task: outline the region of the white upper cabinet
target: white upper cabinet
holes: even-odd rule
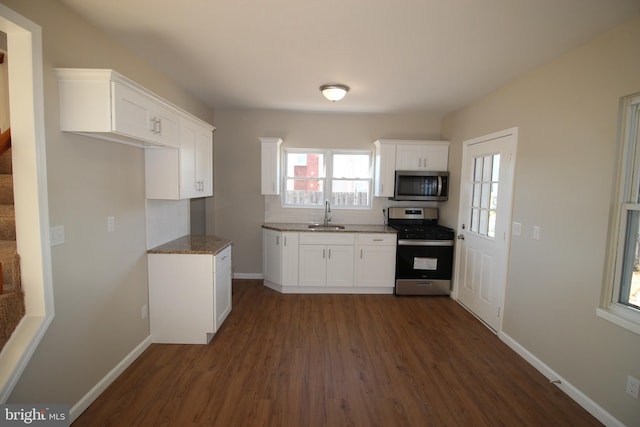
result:
[[[189,113],[185,112],[111,69],[81,69],[59,68],[55,70],[58,80],[61,130],[137,146],[155,146],[180,147],[180,130],[179,123],[180,117],[192,117]]]
[[[115,134],[139,139],[143,141],[155,143],[166,146],[178,146],[179,138],[179,115],[146,95],[118,81],[112,81],[112,96],[113,102],[111,126],[111,131]],[[67,112],[74,109],[70,107]],[[63,126],[63,130],[73,130],[67,129]]]
[[[414,170],[437,171],[448,171],[448,155],[449,143],[445,141],[399,141],[396,145],[396,161],[395,170]]]
[[[261,145],[261,195],[280,195],[280,146],[283,140],[279,138],[270,138],[260,137]]]
[[[396,164],[396,143],[392,141],[387,141],[379,140],[374,142],[375,148],[375,159],[374,182],[374,196],[379,197],[394,197],[395,168]]]
[[[192,198],[210,196],[212,195],[212,164],[213,158],[212,129],[194,121],[182,118],[180,127],[181,131],[180,162],[181,171],[181,198]]]
[[[180,135],[179,142],[179,148],[159,148],[147,147],[145,153],[146,198],[151,199],[161,199],[176,200],[211,196],[213,193],[212,189],[213,133],[214,128],[204,122],[182,117],[179,122]]]

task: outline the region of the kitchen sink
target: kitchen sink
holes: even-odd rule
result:
[[[312,230],[344,230],[346,226],[342,225],[332,225],[314,224],[310,224],[309,223],[308,228]]]

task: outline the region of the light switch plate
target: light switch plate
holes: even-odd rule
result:
[[[512,235],[517,236],[521,236],[522,228],[522,224],[518,222],[513,222],[512,225]]]

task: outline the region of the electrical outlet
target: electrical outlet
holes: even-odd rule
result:
[[[532,232],[532,238],[535,240],[540,240],[541,228],[540,226],[534,226]]]
[[[109,232],[110,233],[115,231],[115,217],[111,216],[107,217],[107,232]]]
[[[636,399],[640,398],[639,397],[640,387],[640,380],[628,374],[626,386],[626,390],[627,394],[628,394]]]
[[[143,304],[141,307],[141,312],[140,310],[141,315],[141,319],[146,319],[148,315],[148,308],[147,304]]]
[[[65,232],[63,224],[58,226],[56,226],[50,227],[50,245],[53,246],[60,245],[65,243]]]

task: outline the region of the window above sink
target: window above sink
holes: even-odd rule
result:
[[[371,209],[372,185],[372,156],[370,151],[342,150],[331,151],[308,149],[284,149],[284,160],[285,164],[282,197],[282,206],[287,207],[320,207],[329,199],[332,208],[363,209]]]

